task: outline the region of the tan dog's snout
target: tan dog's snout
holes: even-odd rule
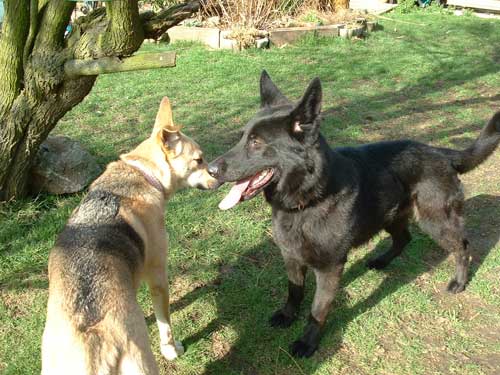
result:
[[[201,168],[191,174],[188,179],[188,184],[189,186],[204,190],[214,190],[218,188],[221,184],[219,183],[217,179],[213,178],[208,172],[207,166],[205,162],[205,165]]]

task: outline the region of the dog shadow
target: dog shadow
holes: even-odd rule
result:
[[[411,230],[413,241],[424,241],[417,246],[409,246],[404,253],[383,271],[373,271],[386,273],[386,277],[367,298],[349,307],[346,294],[342,289],[337,296],[330,314],[318,352],[310,359],[295,360],[288,354],[288,344],[299,336],[306,322],[305,318],[309,312],[312,293],[315,286],[312,278],[308,278],[306,285],[307,294],[298,323],[285,330],[271,328],[268,324],[268,319],[274,311],[280,307],[286,298],[286,275],[278,248],[269,240],[243,252],[236,262],[221,265],[219,275],[212,284],[195,290],[187,294],[172,306],[173,311],[181,309],[194,301],[205,293],[210,293],[216,296],[217,318],[195,334],[182,340],[189,353],[189,346],[201,339],[209,337],[220,328],[229,326],[237,332],[237,337],[228,350],[208,364],[205,370],[207,374],[235,373],[244,374],[255,374],[268,373],[272,370],[260,360],[262,351],[271,351],[280,356],[281,360],[276,359],[274,374],[304,373],[302,366],[312,371],[325,360],[336,354],[342,345],[343,339],[342,335],[351,321],[373,308],[381,301],[405,285],[413,282],[422,274],[432,271],[450,255],[440,248],[414,226]],[[468,280],[473,280],[485,259],[500,239],[500,196],[483,194],[467,199],[465,207],[467,236],[472,250],[472,261]],[[346,286],[369,271],[366,265],[367,261],[390,246],[390,239],[386,238],[378,243],[374,250],[347,267],[342,278],[342,288]],[[242,277],[236,274],[242,269],[247,269],[252,261],[257,281],[248,280],[248,286],[242,285]],[[237,290],[237,295],[229,299],[226,292]],[[442,284],[439,293],[446,293],[446,284]],[[244,306],[251,302],[259,305],[259,308]],[[248,351],[249,347],[259,346],[258,350]],[[264,275],[263,282],[259,283],[260,275]],[[254,291],[257,283],[259,291]]]

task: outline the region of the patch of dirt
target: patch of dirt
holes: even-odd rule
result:
[[[496,350],[495,352],[486,352],[474,353],[470,355],[470,360],[480,365],[482,369],[487,371],[488,374],[500,374],[500,351]],[[498,345],[500,334],[500,326],[498,325],[496,326],[490,326],[486,327],[484,326],[474,331],[474,335],[475,334],[482,338],[484,343],[485,347],[493,347],[494,344]]]
[[[444,373],[449,373],[450,369],[447,366],[451,358],[465,365],[470,364],[479,365],[485,374],[498,374],[500,370],[500,350],[494,350],[500,336],[500,319],[492,321],[491,316],[495,315],[500,317],[500,309],[484,302],[479,298],[466,291],[457,295],[452,295],[448,293],[435,293],[432,297],[442,311],[449,314],[451,318],[439,317],[434,324],[434,330],[424,337],[424,341],[429,345],[428,357],[432,369],[438,368]],[[465,326],[467,337],[475,339],[476,343],[472,352],[455,352],[446,346],[445,339],[451,335],[456,335],[452,327],[453,325],[451,320],[459,319]],[[445,335],[435,335],[435,330],[443,330]],[[483,318],[484,311],[488,311],[488,319]]]
[[[212,352],[214,356],[216,359],[220,359],[228,355],[231,349],[231,345],[224,337],[221,332],[217,331],[212,334],[211,345]]]
[[[189,277],[182,275],[178,275],[173,281],[170,286],[170,298],[171,304],[179,305],[183,299],[187,299],[192,300],[192,298],[185,298],[189,295],[195,292],[195,291],[208,285],[208,283],[200,280],[193,280]],[[181,308],[180,306],[176,308]],[[188,303],[182,304],[184,305]]]
[[[14,292],[10,292],[0,290],[0,301],[5,307],[10,318],[13,319],[20,319],[32,313],[31,308],[34,304],[34,301],[37,296],[38,292],[37,290],[36,294],[34,291],[30,290],[20,292],[18,291]]]

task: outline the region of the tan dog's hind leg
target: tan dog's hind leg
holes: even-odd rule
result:
[[[184,348],[181,342],[174,340],[173,333],[171,328],[170,315],[168,281],[165,268],[165,263],[161,261],[161,265],[148,270],[148,283],[151,295],[160,336],[161,354],[168,360],[173,360],[184,353]]]

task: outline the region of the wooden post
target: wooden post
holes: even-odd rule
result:
[[[120,72],[171,67],[175,67],[176,63],[176,53],[171,51],[169,52],[140,54],[120,59],[116,57],[105,57],[97,59],[87,60],[70,60],[65,63],[64,68],[65,74],[69,77],[73,77],[95,75]]]

